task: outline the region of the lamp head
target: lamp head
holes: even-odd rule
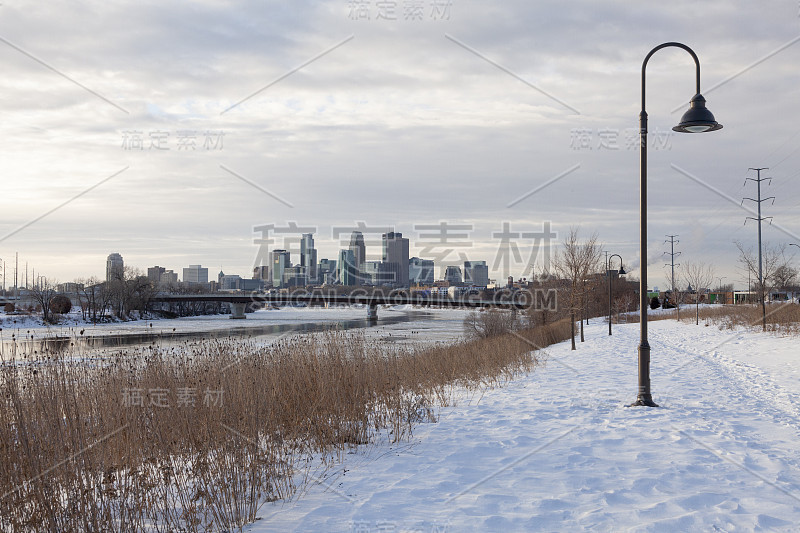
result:
[[[627,273],[622,265],[620,265],[620,268],[618,272],[618,275],[623,275],[627,274]]]
[[[677,126],[673,127],[673,131],[687,133],[696,133],[714,131],[724,127],[716,121],[712,113],[706,107],[706,99],[700,94],[696,94],[691,101],[690,108],[682,117],[680,122]]]

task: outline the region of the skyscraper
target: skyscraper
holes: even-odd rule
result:
[[[324,258],[320,260],[318,267],[318,274],[319,282],[329,285],[334,284],[337,277],[336,269],[337,261]]]
[[[160,283],[162,274],[165,274],[166,269],[157,265],[156,266],[147,268],[147,276],[149,280],[157,284]]]
[[[387,268],[394,273],[394,287],[409,287],[409,243],[408,239],[402,237],[402,233],[393,232],[389,232],[382,235],[382,256],[383,262],[388,263]]]
[[[411,284],[426,285],[432,285],[434,282],[434,261],[427,259],[421,259],[417,257],[412,257],[409,261],[409,279]]]
[[[336,264],[337,268],[337,278],[342,285],[351,286],[358,284],[358,274],[353,251],[349,249],[344,249],[339,251],[338,260]]]
[[[464,261],[464,281],[466,284],[478,287],[486,287],[489,281],[488,274],[488,267],[486,261]]]
[[[305,275],[308,281],[304,284],[313,283],[317,283],[317,252],[314,246],[313,233],[302,234],[301,245],[301,251],[300,266],[305,267]]]
[[[200,265],[189,265],[189,268],[183,268],[183,282],[191,284],[203,284],[208,283],[208,268],[205,268]]]
[[[462,283],[462,272],[460,267],[451,265],[446,267],[445,274],[445,281],[449,282],[452,285],[457,285]]]
[[[270,271],[270,265],[262,265],[260,266],[256,266],[253,270],[253,279],[260,280],[267,282],[271,282]]]
[[[284,275],[287,268],[291,267],[290,252],[283,249],[277,249],[270,252],[270,256],[272,279],[272,285],[276,288],[284,287]]]
[[[358,231],[352,231],[349,248],[353,253],[355,270],[359,280],[358,284],[363,284],[360,277],[364,270],[364,266],[366,259],[365,241],[362,232]]]
[[[122,256],[118,253],[112,253],[107,257],[106,276],[106,281],[108,281],[124,279],[124,262]]]

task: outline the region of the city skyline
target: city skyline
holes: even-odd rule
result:
[[[764,240],[772,244],[800,243],[800,134],[791,117],[800,111],[795,89],[800,81],[800,15],[796,1],[705,2],[700,11],[715,13],[711,28],[693,3],[572,2],[507,2],[500,5],[454,1],[423,4],[422,13],[407,12],[401,1],[393,20],[374,3],[342,2],[197,4],[193,7],[95,3],[2,6],[5,76],[1,83],[6,148],[0,171],[5,176],[3,218],[0,222],[0,259],[12,266],[15,251],[40,273],[64,282],[91,275],[103,278],[102,261],[115,250],[143,270],[156,263],[175,270],[198,263],[246,275],[253,271],[262,225],[312,227],[320,257],[334,258],[346,246],[336,228],[356,228],[359,222],[409,237],[411,256],[428,257],[422,226],[463,225],[469,249],[455,249],[449,260],[487,260],[491,278],[502,278],[504,266],[495,262],[505,223],[512,233],[538,232],[547,220],[560,237],[577,225],[585,237],[595,230],[606,251],[621,255],[631,276],[638,276],[638,156],[636,149],[641,62],[649,49],[663,41],[685,42],[702,57],[703,93],[724,129],[714,135],[689,138],[671,132],[693,90],[691,59],[677,51],[664,51],[647,67],[650,132],[649,286],[665,286],[665,235],[678,235],[682,260],[711,262],[728,283],[743,284],[734,239],[755,248],[756,232],[740,199],[754,194],[744,183],[749,167],[769,167],[764,193],[777,199],[763,208],[774,224],[764,226]],[[508,275],[526,275],[511,254]],[[530,256],[530,241],[519,249],[523,258]]]

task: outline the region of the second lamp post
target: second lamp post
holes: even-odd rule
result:
[[[614,254],[606,258],[606,274],[608,278],[608,335],[612,336],[612,289],[611,280],[612,276],[610,266],[610,260],[617,256],[620,260],[620,268],[617,275],[622,275],[626,274],[623,265],[623,260],[619,254]]]

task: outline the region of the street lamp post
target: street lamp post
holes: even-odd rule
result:
[[[611,336],[612,334],[612,327],[611,323],[612,319],[612,300],[611,279],[610,260],[617,256],[620,260],[620,268],[618,274],[622,275],[626,273],[623,266],[623,260],[619,254],[615,254],[606,257],[606,274],[608,278],[608,335]]]
[[[725,277],[727,276],[721,276],[723,277],[718,277],[719,283],[718,289],[721,291],[723,290],[722,280],[727,278]],[[725,300],[725,303],[727,303],[727,300]]]
[[[713,114],[705,107],[705,99],[700,93],[700,63],[693,50],[684,44],[675,42],[667,42],[657,46],[648,53],[643,62],[641,81],[642,107],[640,115],[640,261],[641,265],[640,282],[640,344],[638,350],[638,391],[637,400],[631,405],[657,407],[651,396],[649,365],[650,367],[650,348],[647,332],[647,171],[647,116],[645,103],[646,75],[646,66],[651,56],[660,49],[668,47],[678,47],[691,54],[696,66],[696,93],[691,100],[690,107],[677,126],[673,127],[673,131],[685,133],[697,133],[718,130],[723,126],[715,121]]]
[[[799,248],[800,248],[800,244],[793,243],[789,243],[790,246],[795,246]]]

